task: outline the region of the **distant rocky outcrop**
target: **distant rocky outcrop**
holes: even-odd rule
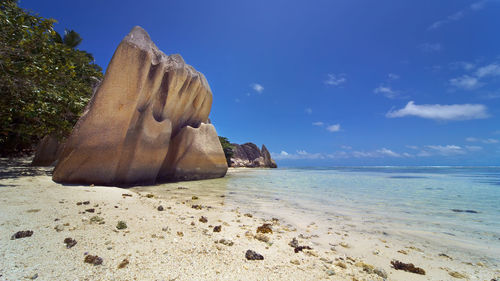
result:
[[[249,167],[253,168],[258,167],[277,168],[276,162],[272,159],[270,154],[265,145],[262,145],[262,149],[260,149],[253,143],[249,142],[241,145],[232,143],[233,149],[233,155],[231,159],[231,167]]]
[[[227,170],[227,163],[215,129],[208,119],[212,103],[212,93],[205,76],[186,63],[180,55],[166,55],[156,47],[145,30],[136,26],[122,41],[115,52],[102,81],[68,139],[53,174],[53,181],[64,183],[79,183],[109,185],[153,184],[159,181],[188,180],[223,177]]]
[[[31,164],[34,166],[50,166],[55,165],[59,155],[60,155],[64,146],[62,142],[56,137],[52,135],[46,135],[39,143],[36,148],[35,155],[33,159]]]

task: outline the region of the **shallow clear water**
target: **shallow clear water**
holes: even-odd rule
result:
[[[184,186],[197,187],[208,193],[225,194],[226,202],[230,207],[238,206],[242,209],[266,214],[270,216],[280,216],[292,221],[308,223],[315,221],[329,221],[333,224],[341,220],[356,224],[356,230],[374,233],[387,233],[405,235],[414,234],[422,238],[441,242],[446,245],[460,245],[471,251],[477,250],[476,254],[493,258],[500,256],[500,167],[337,167],[335,168],[311,168],[261,169],[237,171],[221,179],[183,183]]]

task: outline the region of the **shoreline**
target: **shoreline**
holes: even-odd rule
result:
[[[28,280],[36,275],[38,280],[107,280],[111,279],[166,280],[382,280],[385,272],[388,280],[457,280],[458,275],[467,280],[490,280],[500,275],[500,270],[490,263],[467,259],[447,253],[440,257],[440,249],[432,249],[436,245],[417,242],[402,241],[396,236],[357,230],[354,224],[340,220],[327,222],[307,220],[297,216],[296,221],[288,220],[277,211],[270,209],[270,214],[249,210],[253,206],[239,206],[225,187],[211,188],[206,181],[175,183],[126,189],[113,187],[67,186],[54,183],[48,175],[50,168],[27,168],[32,174],[0,179],[0,187],[3,192],[0,201],[0,280]],[[393,269],[389,263],[395,259],[423,268],[426,276]],[[97,255],[103,259],[103,264],[95,266],[84,262],[86,251],[90,255]],[[14,233],[22,230],[34,230],[33,237],[9,240]],[[264,260],[245,260],[246,250],[252,250],[264,256]],[[299,245],[312,247],[296,253],[289,243],[296,238]],[[270,223],[273,233],[259,234],[256,230],[265,223]],[[68,250],[63,241],[69,237],[76,240],[77,244]],[[238,176],[239,172],[253,169],[233,168],[227,174]],[[115,229],[118,221],[126,221],[127,229]],[[129,263],[123,268],[117,268],[126,258]],[[96,223],[95,216],[102,218],[105,224]],[[220,225],[222,230],[214,233],[213,228]],[[208,219],[207,223],[200,222],[201,215]],[[76,203],[90,201],[88,205]],[[157,210],[161,204],[163,211]]]

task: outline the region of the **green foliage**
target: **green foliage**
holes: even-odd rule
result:
[[[229,141],[228,138],[220,136],[219,135],[219,140],[222,146],[226,159],[228,166],[232,165],[231,164],[231,160],[230,160],[234,153],[233,151],[233,147]]]
[[[81,41],[80,35],[73,31],[66,31],[64,40],[54,31],[53,26],[56,20],[43,18],[17,7],[17,1],[11,0],[2,0],[0,6],[0,154],[4,156],[30,150],[42,137],[48,134],[53,134],[59,137],[67,136],[76,122],[92,95],[93,87],[102,77],[102,69],[94,63],[93,56],[86,52],[74,49]]]

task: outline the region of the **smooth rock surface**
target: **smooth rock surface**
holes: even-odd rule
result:
[[[36,148],[35,155],[32,162],[32,166],[49,166],[54,165],[57,160],[59,155],[62,151],[63,145],[56,137],[51,135],[46,135],[39,143]]]
[[[190,126],[185,127],[171,140],[168,157],[165,161],[159,174],[160,181],[167,180],[195,180],[207,178],[212,178],[224,176],[227,171],[227,163],[217,134],[213,125],[202,123],[199,128],[194,128]]]
[[[186,64],[180,55],[166,55],[159,50],[141,27],[134,27],[118,46],[108,67],[104,78],[72,132],[66,143],[64,150],[54,171],[53,181],[67,183],[115,185],[154,184],[158,179],[158,175],[169,153],[173,153],[170,148],[171,139],[176,137],[186,126],[199,127],[202,122],[206,123],[211,109],[212,95],[209,85],[204,76],[192,67]],[[200,173],[192,178],[220,177],[225,175],[225,171],[221,166],[217,173],[194,169],[188,169],[184,161],[184,170]],[[211,153],[224,155],[222,149],[218,152]]]

